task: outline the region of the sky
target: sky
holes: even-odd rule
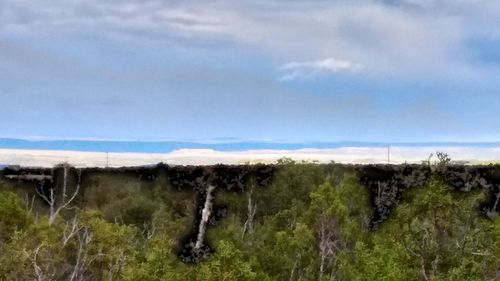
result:
[[[500,141],[500,1],[482,0],[371,0],[328,1],[316,0],[167,1],[153,0],[0,0],[0,137],[21,138],[204,141],[252,140],[298,142],[311,141],[431,142],[447,141],[474,142]]]

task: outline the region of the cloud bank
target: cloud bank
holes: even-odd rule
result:
[[[393,1],[261,1],[163,1],[153,0],[139,1],[135,0],[119,1],[24,1],[5,0],[1,2],[0,35],[41,34],[45,35],[68,34],[91,34],[98,37],[122,40],[142,40],[165,41],[172,45],[195,46],[205,48],[216,47],[220,44],[238,44],[253,48],[258,48],[270,55],[281,65],[291,62],[315,62],[318,58],[341,58],[336,64],[343,61],[356,62],[364,66],[374,74],[418,74],[433,73],[464,75],[476,71],[475,65],[468,62],[466,56],[467,41],[477,37],[484,38],[498,37],[500,33],[495,26],[499,25],[500,4],[495,1],[443,1],[421,0]]]

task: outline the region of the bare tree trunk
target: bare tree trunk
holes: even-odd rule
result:
[[[108,279],[109,281],[113,281],[114,279],[115,274],[117,275],[115,276],[120,276],[120,274],[122,271],[126,263],[126,257],[123,251],[122,251],[118,259],[115,263],[114,265],[110,265],[109,268],[109,272]]]
[[[498,205],[498,204],[500,200],[500,187],[499,190],[496,195],[496,199],[492,209],[493,212],[496,212]]]
[[[289,279],[289,281],[293,281],[294,274],[297,266],[298,260],[296,260],[293,267],[292,268]]]
[[[249,192],[248,196],[247,215],[247,220],[245,221],[242,235],[242,239],[248,231],[248,233],[253,233],[253,222],[255,214],[257,209],[257,205],[253,203],[252,196],[254,188],[254,186],[252,182]]]
[[[37,260],[38,254],[43,245],[39,245],[35,250],[34,252],[34,256],[32,260],[32,263],[36,280],[37,281],[44,281],[45,279],[43,271],[39,265],[38,266]]]
[[[77,233],[80,229],[79,230],[78,220],[76,216],[71,220],[71,223],[66,223],[63,232],[63,247],[67,245],[67,244]]]
[[[202,214],[199,226],[199,230],[196,243],[194,249],[199,250],[203,245],[206,229],[208,221],[212,212],[212,206],[213,194],[212,194],[216,187],[212,185],[208,185],[205,201],[204,207],[202,211]]]
[[[151,240],[154,235],[155,235],[156,229],[155,223],[153,222],[150,223],[144,222],[143,227],[143,233],[145,237],[147,240]]]
[[[432,277],[435,277],[438,271],[439,257],[440,256],[436,256],[434,260],[431,262],[432,270]]]
[[[427,274],[425,266],[425,262],[423,258],[421,258],[421,271],[423,280],[427,281],[429,280]]]
[[[346,246],[342,236],[337,230],[338,224],[333,218],[329,218],[322,214],[319,219],[319,224],[317,225],[318,245],[320,259],[320,263],[318,275],[318,280],[322,281],[325,274],[325,268],[333,262],[337,256],[337,252],[342,250]],[[334,277],[333,272],[331,272],[330,279]]]
[[[324,255],[321,255],[320,267],[319,272],[318,280],[321,281],[323,280],[324,268],[325,259]]]
[[[295,276],[295,273],[297,273],[297,280],[301,280],[302,278],[302,274],[300,271],[300,262],[301,256],[299,252],[296,257],[296,259],[293,267],[290,274],[290,278],[289,281],[293,281]]]
[[[29,197],[30,196],[26,195],[25,203],[26,207],[25,207],[28,212],[28,213],[32,214],[33,213],[33,209],[35,198],[37,196],[33,195],[31,199],[31,203]]]
[[[297,272],[298,276],[297,281],[298,281],[302,280],[303,276],[303,273],[301,263],[301,257],[300,252],[297,257],[298,266],[297,267]]]
[[[88,229],[89,228],[83,228],[78,231],[78,246],[77,259],[73,268],[72,272],[70,276],[69,281],[79,280],[83,279],[81,275],[84,270],[85,266],[87,266],[87,256],[88,246],[92,240],[92,236]]]

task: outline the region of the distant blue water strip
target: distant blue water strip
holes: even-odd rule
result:
[[[179,142],[169,141],[146,142],[136,141],[96,141],[74,140],[45,140],[35,141],[16,139],[6,139],[0,139],[0,148],[7,149],[59,150],[66,150],[96,152],[125,152],[148,153],[167,153],[179,149],[212,149],[220,151],[239,151],[261,149],[269,149],[292,150],[309,148],[318,149],[330,149],[342,147],[387,147],[388,145],[395,146],[418,147],[428,146],[447,147],[467,146],[470,147],[500,147],[500,142],[479,143],[451,142],[405,143],[356,142],[320,142],[286,143],[262,142],[253,141],[243,142],[213,143]]]

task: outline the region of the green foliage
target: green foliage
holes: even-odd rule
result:
[[[392,217],[375,233],[370,236],[367,244],[358,244],[353,265],[349,263],[345,265],[353,278],[355,270],[368,279],[395,280],[482,280],[487,276],[493,279],[498,270],[498,252],[492,253],[494,241],[499,238],[492,233],[497,222],[492,223],[480,217],[479,205],[484,199],[484,194],[479,192],[467,194],[454,191],[446,183],[434,176],[425,187],[409,191],[406,195],[407,200],[397,207]],[[354,280],[366,280],[362,279],[350,278]]]
[[[486,200],[484,190],[452,188],[439,171],[449,164],[447,155],[439,155],[441,168],[433,170],[433,175],[424,186],[405,189],[401,201],[377,230],[369,230],[370,219],[373,215],[372,199],[368,189],[360,183],[358,175],[349,167],[334,164],[322,165],[281,160],[271,186],[258,188],[250,182],[242,194],[219,190],[216,194],[215,205],[228,205],[228,215],[215,224],[209,224],[206,240],[215,250],[214,255],[197,265],[188,265],[179,261],[177,255],[182,237],[191,231],[197,198],[195,193],[173,190],[162,175],[155,181],[143,181],[130,175],[103,173],[89,176],[83,188],[84,197],[72,212],[65,212],[49,226],[46,208],[38,208],[28,211],[18,195],[0,191],[0,280],[72,280],[108,280],[197,280],[256,280],[260,281],[275,280],[321,280],[498,280],[500,273],[500,219],[489,220],[482,217],[478,207]],[[246,224],[252,218],[252,230],[244,233]],[[251,217],[248,205],[256,208],[255,214]]]
[[[71,275],[76,265],[85,263],[85,268],[81,270],[80,275],[100,280],[111,279],[110,275],[120,275],[123,268],[130,260],[135,247],[135,229],[130,227],[106,222],[101,215],[95,212],[86,212],[82,214],[77,226],[78,231],[70,235],[72,224],[60,222],[50,225],[46,217],[42,218],[21,232],[16,232],[11,239],[5,246],[3,254],[0,258],[0,277],[9,280],[27,280],[39,278],[43,280],[63,280]]]
[[[237,281],[264,281],[271,280],[266,274],[260,271],[257,261],[254,259],[247,260],[241,251],[233,244],[227,241],[221,240],[216,244],[216,254],[206,262],[199,265],[199,268],[191,271],[190,278],[187,280],[197,280],[216,281],[220,280]]]
[[[149,225],[153,219],[153,215],[156,210],[156,205],[153,201],[148,199],[143,196],[139,195],[140,196],[128,196],[124,198],[113,201],[106,205],[103,211],[105,218],[109,221],[116,221],[126,225],[134,225],[142,228],[144,224]]]
[[[405,258],[405,249],[394,241],[388,241],[373,239],[371,247],[363,242],[357,242],[353,254],[348,256],[341,257],[342,262],[339,267],[341,273],[345,280],[412,280],[412,272],[406,267]]]
[[[91,242],[88,248],[88,254],[93,258],[91,263],[89,269],[93,276],[98,276],[103,280],[110,279],[110,275],[115,275],[120,274],[128,262],[132,262],[131,258],[135,250],[135,239],[137,232],[137,228],[107,222],[102,217],[102,215],[96,212],[87,212],[82,215],[82,222],[88,229],[91,234]]]
[[[135,262],[126,267],[124,274],[124,280],[142,280],[146,281],[167,280],[183,280],[182,276],[189,270],[188,266],[178,261],[173,249],[176,247],[176,240],[164,233],[160,235],[157,235],[145,243],[143,250],[136,253]]]
[[[0,244],[4,241],[9,240],[11,236],[15,234],[16,231],[21,231],[27,228],[31,223],[32,219],[29,213],[25,208],[22,203],[19,197],[15,194],[10,192],[6,192],[0,191]]]

